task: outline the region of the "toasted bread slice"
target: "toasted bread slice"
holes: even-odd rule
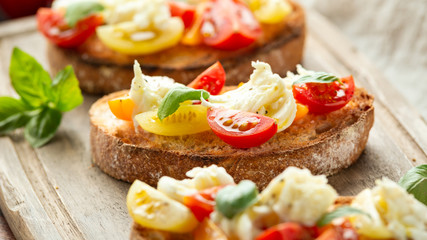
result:
[[[132,226],[131,232],[130,235],[130,240],[194,240],[194,236],[190,233],[182,234],[173,233],[165,231],[158,230],[145,228],[134,222]],[[347,196],[342,196],[337,199],[335,203],[336,207],[344,205],[349,205],[355,197]],[[363,238],[367,240],[369,239]]]
[[[52,73],[58,72],[70,63],[74,68],[82,89],[89,93],[108,93],[129,88],[133,76],[132,66],[135,59],[141,63],[142,71],[148,75],[159,76],[168,76],[186,85],[207,68],[219,59],[227,73],[227,84],[236,85],[241,82],[246,82],[253,70],[250,64],[251,61],[260,60],[271,64],[272,70],[280,75],[285,76],[287,71],[293,71],[302,58],[305,35],[305,25],[304,10],[297,3],[292,3],[293,11],[282,23],[267,25],[262,25],[263,35],[252,45],[246,48],[235,51],[223,51],[204,46],[189,46],[179,45],[151,55],[132,56],[118,53],[108,48],[94,35],[82,45],[76,49],[64,49],[49,43],[47,53]]]
[[[162,136],[146,132],[139,127],[136,131],[132,122],[120,120],[114,117],[109,109],[108,100],[125,95],[128,90],[113,93],[102,98],[93,104],[90,110],[91,134],[91,150],[94,163],[102,170],[113,177],[124,181],[131,182],[138,179],[155,187],[161,176],[170,176],[177,179],[186,178],[185,173],[194,167],[208,166],[214,164],[224,167],[229,174],[238,182],[244,179],[253,180],[261,190],[276,176],[290,166],[309,169],[313,174],[320,174],[331,175],[355,162],[365,147],[369,133],[374,121],[373,97],[368,94],[362,89],[356,89],[354,96],[350,102],[343,108],[325,115],[317,115],[309,114],[291,125],[288,129],[276,134],[272,139],[260,146],[248,149],[236,149],[222,141],[211,131],[190,135],[172,137]]]

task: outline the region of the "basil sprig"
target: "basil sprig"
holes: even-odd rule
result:
[[[421,202],[425,205],[427,206],[427,164],[423,164],[418,166],[411,169],[399,180],[398,184],[403,188],[409,193],[413,195],[417,200]]]
[[[0,97],[0,134],[4,134],[18,128],[25,127],[25,137],[30,144],[34,147],[40,147],[47,143],[54,135],[60,124],[62,117],[62,112],[70,111],[82,103],[83,99],[78,82],[74,74],[72,66],[68,66],[59,73],[52,81],[49,75],[37,61],[32,57],[18,48],[14,48],[12,56],[9,71],[12,85],[20,97],[19,99],[8,97]]]
[[[325,214],[317,221],[316,225],[320,227],[322,227],[328,224],[334,220],[335,219],[341,217],[353,215],[357,214],[361,214],[365,215],[370,216],[370,215],[356,208],[351,207],[347,206],[342,206],[344,207],[340,207],[331,212]]]
[[[293,83],[293,85],[305,83],[330,83],[336,81],[340,81],[340,79],[339,78],[328,73],[322,72],[316,72],[316,73],[308,75],[301,76],[298,80]]]
[[[233,218],[236,215],[244,210],[255,202],[258,194],[257,186],[252,181],[246,180],[242,180],[238,185],[232,186],[228,186],[218,191],[216,198],[215,198],[217,210],[223,214],[223,215],[229,219]]]
[[[192,88],[186,87],[177,87],[171,89],[166,95],[163,99],[160,105],[157,113],[160,120],[162,120],[174,113],[179,107],[182,102],[189,100],[200,100],[201,96],[205,99],[209,99],[210,95],[207,91],[203,90],[197,90]]]
[[[104,6],[99,3],[95,1],[79,1],[81,2],[76,2],[69,5],[67,8],[65,15],[65,20],[67,24],[71,27],[74,27],[77,23],[80,20],[94,13],[100,12],[100,11],[104,10]]]

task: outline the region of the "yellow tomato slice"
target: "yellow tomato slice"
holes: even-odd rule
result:
[[[144,227],[178,233],[184,233],[192,231],[198,224],[197,220],[189,209],[179,202],[170,198],[164,194],[148,185],[138,180],[136,180],[130,188],[127,197],[127,205],[129,213],[135,222]]]
[[[97,35],[102,42],[108,47],[118,52],[131,55],[141,55],[154,53],[168,48],[178,44],[183,34],[184,27],[183,21],[177,18],[171,18],[162,29],[154,29],[140,30],[129,23],[125,23],[114,25],[105,25],[97,28]]]
[[[212,221],[207,218],[205,218],[203,222],[195,229],[194,234],[194,239],[201,240],[226,240],[228,239],[224,232],[216,225]]]
[[[131,100],[129,96],[128,97],[118,98],[108,101],[108,104],[112,113],[118,118],[123,120],[130,121],[132,120],[132,116],[133,110],[135,106],[134,102]]]
[[[145,112],[137,115],[135,117],[136,120],[143,129],[149,132],[160,135],[167,136],[177,136],[193,134],[209,130],[210,127],[207,121],[207,108],[201,105],[190,105],[182,104],[175,113],[160,121],[157,115],[157,110]]]
[[[292,11],[292,7],[287,0],[247,0],[250,8],[253,12],[258,21],[262,23],[271,24],[278,23],[284,20],[285,17]]]

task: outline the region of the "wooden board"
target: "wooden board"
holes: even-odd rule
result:
[[[0,207],[17,239],[128,239],[131,220],[127,213],[125,199],[129,184],[112,179],[92,165],[90,154],[88,109],[97,97],[85,95],[84,104],[64,116],[63,121],[53,141],[42,148],[33,149],[25,142],[21,130],[0,138]],[[342,75],[353,74],[358,84],[366,88],[375,95],[375,122],[365,151],[357,163],[338,174],[329,178],[332,185],[343,195],[357,194],[361,189],[374,186],[374,180],[385,176],[397,181],[413,165],[427,162],[427,134],[427,126],[418,113],[400,96],[365,58],[358,53],[341,34],[322,17],[314,12],[309,12],[307,21],[309,29],[303,65],[310,69],[332,72]],[[33,18],[29,18],[0,26],[0,95],[16,95],[9,84],[8,69],[11,51],[14,46],[18,46],[36,57],[46,67],[45,40],[35,31]]]

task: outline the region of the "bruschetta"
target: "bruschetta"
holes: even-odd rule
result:
[[[192,239],[205,240],[338,240],[410,239],[417,240],[427,239],[427,206],[407,192],[401,180],[398,184],[386,178],[378,180],[373,188],[364,190],[354,197],[339,197],[333,187],[327,184],[327,179],[324,175],[314,176],[308,170],[290,167],[273,179],[263,191],[259,192],[253,182],[244,180],[236,184],[223,168],[214,165],[204,168],[194,168],[187,173],[187,179],[179,180],[168,177],[162,177],[157,185],[157,189],[137,180],[132,185],[127,196],[127,206],[130,214],[134,221],[130,238],[132,240],[160,240],[175,239],[188,240]],[[411,180],[423,181],[423,177],[412,175]],[[425,185],[419,184],[415,188],[425,192]],[[427,169],[425,164],[416,171]]]
[[[124,90],[105,96],[93,104],[90,110],[91,134],[91,148],[93,161],[106,173],[120,180],[131,182],[138,179],[154,186],[161,176],[171,176],[178,179],[185,178],[185,173],[195,167],[207,166],[213,164],[223,167],[238,181],[248,179],[253,181],[262,189],[276,176],[290,166],[306,167],[315,174],[331,175],[355,162],[365,147],[374,119],[373,97],[363,89],[355,87],[353,77],[338,78],[330,74],[310,71],[298,66],[298,74],[289,73],[285,79],[273,73],[269,64],[257,61],[252,63],[254,70],[250,77],[249,81],[238,86],[221,88],[225,81],[225,73],[219,62],[214,64],[187,86],[166,77],[152,77],[143,74],[137,62],[134,67],[135,73],[130,90]]]
[[[211,0],[207,1],[121,0],[108,1],[104,0],[80,1],[57,0],[53,3],[53,7],[40,9],[37,15],[39,30],[48,40],[47,56],[53,73],[70,64],[74,67],[81,89],[89,93],[108,93],[128,88],[133,74],[132,67],[134,59],[138,59],[145,74],[156,76],[168,76],[186,85],[216,61],[220,60],[230,77],[227,85],[236,85],[247,80],[251,72],[250,62],[259,59],[270,63],[273,70],[278,74],[285,75],[287,71],[293,71],[302,58],[305,35],[305,26],[304,11],[299,4],[286,0]]]

